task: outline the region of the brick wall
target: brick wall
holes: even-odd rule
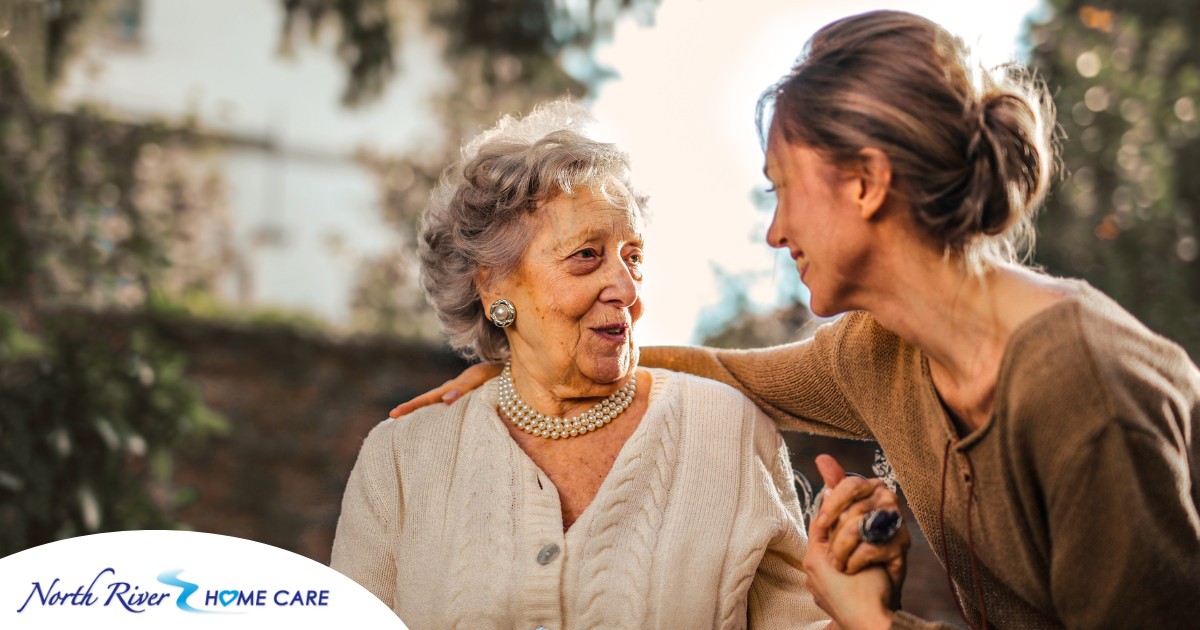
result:
[[[227,435],[209,438],[202,446],[185,450],[176,457],[175,491],[190,501],[175,516],[197,530],[236,536],[271,544],[327,564],[343,490],[363,439],[396,403],[436,386],[460,371],[465,365],[450,353],[434,346],[377,339],[338,341],[285,329],[266,330],[191,324],[171,327],[170,335],[189,355],[189,370],[208,404],[226,417],[232,428]]]

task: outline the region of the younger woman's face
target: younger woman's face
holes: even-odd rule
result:
[[[802,281],[811,291],[810,309],[818,315],[829,316],[854,308],[854,298],[869,252],[867,221],[863,218],[859,201],[861,182],[840,169],[820,152],[807,146],[787,142],[774,125],[769,135],[764,172],[773,185],[776,197],[776,207],[766,240],[773,247],[787,249],[795,261]]]

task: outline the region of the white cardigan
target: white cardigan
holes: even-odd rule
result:
[[[497,413],[495,379],[451,406],[431,405],[403,419],[383,421],[368,436],[347,484],[330,564],[387,602],[410,628],[545,628],[782,628],[821,627],[826,618],[805,587],[801,562],[807,546],[787,452],[775,425],[738,391],[715,382],[665,370],[654,370],[647,413],[622,449],[593,501],[564,535],[558,493],[550,481],[511,438]]]

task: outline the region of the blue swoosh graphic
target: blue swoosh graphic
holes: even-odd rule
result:
[[[177,607],[187,612],[203,614],[222,614],[224,611],[213,611],[197,609],[190,605],[187,600],[192,594],[199,590],[199,586],[193,583],[182,580],[177,575],[182,572],[182,568],[165,571],[159,575],[157,579],[162,583],[181,588],[182,592],[176,601]]]

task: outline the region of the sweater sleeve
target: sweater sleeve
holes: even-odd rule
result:
[[[872,439],[869,430],[848,399],[837,377],[837,364],[843,352],[842,340],[849,323],[862,319],[862,314],[851,314],[821,327],[812,338],[796,343],[760,349],[730,350],[701,347],[648,347],[641,350],[641,364],[653,367],[661,367],[723,382],[738,389],[783,429],[851,439]]]
[[[365,441],[347,484],[336,529],[331,559],[331,567],[357,582],[389,606],[394,608],[397,566],[393,547],[389,542],[397,539],[400,507],[400,489],[395,470],[390,427],[396,421],[388,420],[374,428]]]
[[[829,620],[828,615],[818,607],[806,586],[802,562],[807,549],[807,536],[803,527],[798,497],[792,480],[792,471],[786,447],[775,429],[767,425],[768,434],[758,439],[774,439],[773,448],[763,462],[769,467],[771,488],[772,508],[779,523],[778,532],[770,542],[761,560],[749,589],[747,607],[749,628],[768,629],[824,628]]]
[[[1195,480],[1198,451],[1196,437],[1200,427],[1200,373],[1179,347],[1149,332],[1118,306],[1079,304],[1074,310],[1012,348],[1044,367],[1043,372],[1021,365],[1021,378],[1013,377],[1009,421],[1022,454],[1019,464],[1035,468],[1037,489],[1044,507],[1043,532],[1034,532],[1048,575],[1049,603],[1066,628],[1119,627],[1178,627],[1183,620],[1200,618],[1200,522]]]
[[[1200,518],[1189,492],[1188,450],[1174,449],[1169,441],[1121,421],[1110,422],[1073,449],[1053,475],[1047,493],[1049,522],[1051,598],[1066,628],[1123,627],[1175,627],[1185,619],[1200,619]]]

